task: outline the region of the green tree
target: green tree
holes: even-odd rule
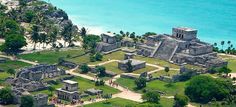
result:
[[[141,36],[145,37],[153,35],[158,35],[154,32],[147,32]]]
[[[88,50],[88,52],[92,52],[92,50],[95,50],[97,43],[98,42],[100,41],[100,37],[96,35],[88,35],[84,37],[83,40],[83,48],[86,50]]]
[[[226,67],[221,67],[219,70],[218,68],[218,72],[221,73],[219,74],[224,73],[228,76],[229,73],[233,71],[232,70],[225,66]]]
[[[19,52],[21,48],[27,45],[26,40],[22,35],[12,34],[13,35],[9,35],[5,38],[5,42],[1,47],[0,45],[0,49],[1,51],[6,53],[7,54],[11,55],[15,55]]]
[[[230,95],[230,90],[228,88],[228,83],[222,80],[215,79],[209,76],[196,76],[192,78],[189,83],[185,89],[185,94],[192,100],[190,101],[201,103],[207,103],[213,99],[220,100],[224,99],[225,98],[229,95]]]
[[[165,67],[165,69],[164,69],[167,75],[169,74],[167,73],[171,70],[170,69],[169,67]]]
[[[135,80],[135,82],[137,89],[141,89],[145,87],[146,87],[146,79],[144,78],[139,78]]]
[[[74,30],[73,32],[73,25],[74,24],[70,23],[65,26],[64,27],[61,33],[62,37],[64,41],[64,47],[66,47],[66,43],[69,43],[69,46],[71,46],[75,38],[73,37],[77,36],[73,34]]]
[[[35,11],[34,13],[32,10],[28,10],[30,11],[26,11],[24,15],[25,19],[25,20],[27,23],[31,23],[34,17],[36,17]]]
[[[174,107],[184,107],[188,104],[189,100],[187,96],[186,95],[176,94],[174,97],[175,102],[174,103]]]
[[[83,37],[85,37],[87,35],[87,31],[85,27],[82,27],[79,31],[80,35]]]
[[[126,68],[128,72],[132,72],[133,71],[132,60],[128,60],[128,62],[126,64],[127,68]]]
[[[14,99],[14,95],[12,94],[12,90],[9,88],[3,88],[1,89],[0,90],[0,97],[1,101],[5,104],[12,104]]]
[[[224,47],[225,41],[221,41],[222,49],[223,51],[224,49]]]
[[[34,45],[33,49],[35,50],[36,49],[36,45],[40,40],[39,27],[40,26],[34,25],[32,28],[32,32],[30,36],[31,41],[35,44]]]
[[[29,95],[24,95],[26,96],[22,96],[21,99],[20,107],[33,107],[34,105],[34,101],[33,97]]]
[[[80,67],[81,73],[88,73],[90,69],[88,65],[86,64],[82,64]]]
[[[42,44],[43,42],[43,48],[45,48],[45,44],[47,43],[48,39],[48,35],[45,33],[40,33],[40,40],[39,40]]]
[[[58,28],[56,26],[52,26],[50,30],[49,29],[49,33],[48,42],[52,44],[50,45],[55,48],[56,47],[56,43],[59,32]]]
[[[147,102],[154,103],[159,103],[160,99],[160,95],[156,92],[151,91],[149,92],[148,92],[142,95],[142,99]]]
[[[95,68],[97,73],[98,73],[99,78],[100,77],[104,77],[106,74],[106,68],[103,66],[96,66],[96,68]]]
[[[100,53],[96,53],[95,56],[96,61],[102,61],[103,57],[104,56]]]
[[[50,90],[50,96],[52,96],[54,91],[56,90],[55,87],[49,86],[48,89],[49,92]]]
[[[11,68],[7,70],[7,73],[14,76],[15,78],[15,73],[17,72],[13,69]]]

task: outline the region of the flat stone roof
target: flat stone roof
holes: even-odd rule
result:
[[[110,36],[111,37],[115,37],[115,34],[110,32],[111,33],[106,32],[108,33],[103,33],[103,35]]]
[[[144,63],[146,63],[146,61],[142,61],[133,59],[126,59],[128,60],[119,61],[119,62],[124,64],[128,62],[130,60],[133,62],[130,64],[135,65],[136,65]]]
[[[197,31],[197,29],[190,28],[186,27],[176,27],[175,29],[187,31]]]
[[[70,84],[78,84],[78,82],[73,81],[69,80],[65,80],[62,82]]]

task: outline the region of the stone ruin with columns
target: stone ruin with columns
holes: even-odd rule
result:
[[[110,33],[105,33],[101,35],[101,37],[102,41],[97,44],[96,51],[101,52],[107,52],[112,51],[121,47],[121,42],[119,42],[115,35],[116,34]]]
[[[218,67],[226,66],[228,63],[218,58],[217,57],[217,53],[213,51],[213,46],[205,42],[200,41],[197,37],[198,30],[190,28],[182,27],[172,28],[172,35],[166,34],[154,35],[146,37],[146,42],[144,43],[139,44],[135,47],[138,49],[137,54],[140,55],[144,55],[142,56],[157,58],[181,65],[186,64],[190,64],[200,66],[207,68]]]

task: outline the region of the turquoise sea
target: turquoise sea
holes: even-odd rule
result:
[[[236,0],[49,0],[52,4],[66,11],[74,23],[80,26],[84,26],[91,30],[95,32],[107,32],[105,31],[119,32],[120,30],[132,32],[136,32],[136,34],[142,34],[149,31],[152,31],[160,34],[165,33],[171,33],[171,28],[177,26],[183,26],[195,28],[199,30],[199,38],[205,41],[213,43],[217,41],[219,45],[222,40],[228,41],[229,40],[233,42],[236,47]]]

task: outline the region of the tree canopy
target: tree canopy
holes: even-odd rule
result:
[[[147,102],[154,103],[159,103],[160,99],[160,95],[156,92],[150,91],[142,95],[142,99]]]
[[[34,100],[32,96],[28,95],[24,96],[21,97],[21,102],[20,107],[33,107],[34,105]]]
[[[1,46],[0,45],[0,49],[1,51],[6,53],[7,54],[11,55],[15,55],[19,52],[21,48],[27,45],[26,40],[22,35],[14,34],[10,34],[12,35],[8,35],[5,39],[5,43]]]
[[[227,97],[230,93],[230,91],[228,87],[232,85],[232,83],[227,82],[223,80],[215,79],[211,77],[207,76],[194,76],[190,81],[188,85],[185,89],[185,93],[191,100],[192,101],[202,103],[207,103],[213,99],[220,100],[222,100]]]
[[[14,97],[13,93],[12,95],[12,90],[9,88],[2,88],[4,89],[0,89],[0,97],[1,101],[5,104],[9,104],[13,103]]]

